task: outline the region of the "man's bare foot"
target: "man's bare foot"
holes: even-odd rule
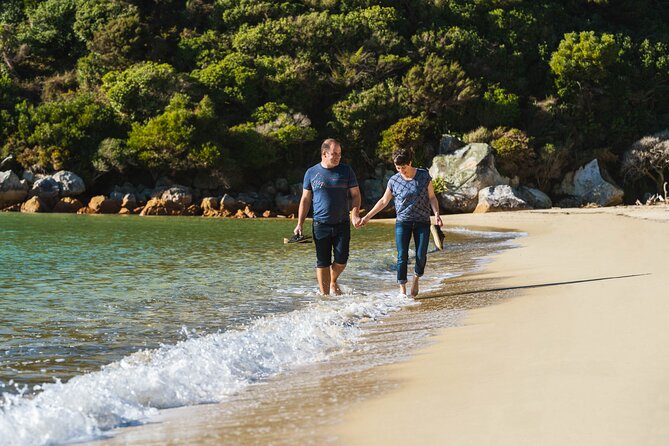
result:
[[[418,276],[414,276],[411,289],[411,296],[415,297],[416,296],[418,295],[419,289],[419,278]]]
[[[341,289],[337,283],[335,282],[330,284],[330,293],[336,295],[341,295],[343,294]]]

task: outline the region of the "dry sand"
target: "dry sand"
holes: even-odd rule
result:
[[[492,279],[503,288],[517,288],[518,296],[497,305],[472,311],[461,327],[442,330],[432,345],[418,352],[409,362],[384,367],[382,373],[400,381],[399,387],[379,397],[356,404],[334,433],[347,445],[668,445],[669,438],[669,208],[660,206],[544,211],[446,216],[447,225],[498,227],[528,232],[529,236],[519,240],[520,248],[502,252],[479,275],[479,279]]]

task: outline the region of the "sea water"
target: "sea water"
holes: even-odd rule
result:
[[[0,444],[62,444],[93,439],[114,428],[142,423],[163,409],[223,401],[249,387],[311,364],[323,363],[351,352],[370,354],[359,363],[365,366],[386,362],[396,355],[362,345],[365,330],[392,314],[420,304],[398,295],[394,270],[395,265],[394,226],[374,223],[352,233],[351,258],[341,280],[345,295],[325,298],[318,295],[314,275],[315,258],[313,244],[283,244],[283,237],[290,237],[296,221],[277,219],[242,220],[166,217],[51,215],[0,213]],[[447,279],[461,274],[515,234],[449,228],[445,251],[431,252],[422,290],[436,289]],[[458,311],[451,311],[436,324],[446,325]]]

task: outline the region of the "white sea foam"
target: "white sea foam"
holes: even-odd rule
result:
[[[154,350],[141,351],[106,366],[99,371],[75,377],[65,383],[44,384],[42,392],[31,398],[6,394],[2,396],[0,411],[0,437],[2,445],[46,445],[67,443],[91,439],[114,427],[141,422],[159,409],[221,401],[227,396],[265,378],[302,365],[324,360],[337,352],[354,348],[360,335],[359,321],[370,318],[377,319],[404,306],[413,304],[412,300],[391,293],[361,296],[345,296],[321,301],[290,313],[260,318],[243,328],[186,340]]]
[[[508,231],[510,232],[492,231],[482,231],[474,230],[462,227],[453,227],[449,228],[444,228],[444,231],[461,234],[474,237],[480,238],[491,239],[496,239],[515,238],[522,237],[527,235],[527,233],[521,232],[516,232]]]

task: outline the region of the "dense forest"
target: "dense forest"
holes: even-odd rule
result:
[[[621,170],[625,152],[639,139],[669,128],[669,1],[651,0],[283,0],[2,0],[0,6],[0,156],[13,156],[22,167],[41,174],[63,169],[75,171],[93,186],[110,180],[189,176],[205,170],[228,188],[256,187],[280,176],[299,183],[305,167],[319,160],[319,139],[334,136],[343,142],[345,158],[363,179],[397,147],[414,147],[420,163],[428,164],[443,134],[455,135],[465,141],[486,141],[495,149],[499,172],[547,191],[566,172],[595,157],[609,167],[610,172],[634,191],[656,190],[652,180],[635,182]]]

